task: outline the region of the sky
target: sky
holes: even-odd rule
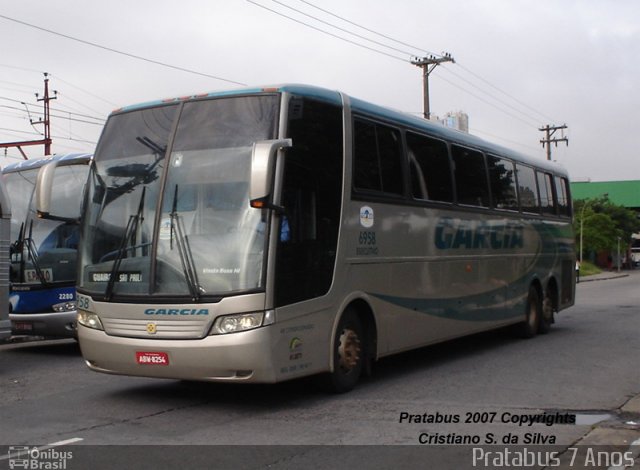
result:
[[[44,72],[48,74],[50,93],[57,92],[51,104],[53,153],[93,152],[108,113],[124,105],[205,92],[284,83],[301,83],[321,86],[400,111],[421,115],[423,99],[422,70],[411,63],[411,58],[450,53],[455,62],[442,63],[432,71],[429,78],[431,113],[438,115],[461,111],[469,115],[470,134],[544,160],[542,126],[568,126],[553,137],[569,139],[552,146],[552,159],[566,167],[574,181],[640,180],[640,167],[634,129],[640,108],[640,8],[638,0],[285,0],[151,0],[95,2],[63,0],[53,2],[0,0],[0,143],[42,139],[43,125],[33,123],[42,118],[42,99]],[[16,148],[0,149],[0,166],[23,159]],[[23,147],[29,158],[42,157],[44,146]]]

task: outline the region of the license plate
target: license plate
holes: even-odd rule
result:
[[[16,322],[12,322],[12,326],[15,331],[21,331],[28,332],[33,331],[33,324],[29,322],[19,321],[14,321]]]
[[[40,280],[37,273],[36,269],[25,269],[24,272],[26,282],[31,283],[39,282]],[[50,268],[45,268],[40,270],[46,282],[53,282],[53,270]]]
[[[138,364],[143,365],[169,365],[169,358],[167,353],[161,352],[136,352],[136,360]]]

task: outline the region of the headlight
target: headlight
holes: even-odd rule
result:
[[[268,311],[266,312],[260,312],[240,314],[231,315],[218,317],[215,322],[212,329],[211,334],[226,334],[249,330],[274,323],[275,316],[273,311]]]
[[[53,305],[52,307],[54,311],[59,313],[62,312],[67,312],[71,311],[76,310],[76,302],[74,301],[68,301],[70,302],[66,302]]]
[[[100,330],[104,330],[101,322],[97,314],[90,312],[79,310],[77,317],[77,322],[82,325],[89,328]]]

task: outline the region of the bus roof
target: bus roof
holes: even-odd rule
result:
[[[464,132],[458,131],[413,115],[381,106],[356,98],[348,96],[352,110],[357,112],[388,121],[392,123],[401,124],[415,130],[425,132],[435,137],[439,138],[465,146],[469,146],[488,153],[506,157],[560,174],[567,175],[567,171],[562,165],[540,158],[536,158],[490,142]],[[169,104],[182,101],[220,97],[242,96],[272,92],[286,92],[297,95],[317,99],[337,105],[342,105],[344,93],[315,86],[299,84],[282,84],[273,86],[241,88],[230,90],[205,93],[152,101],[124,107],[113,111],[113,114]]]
[[[25,160],[9,164],[2,169],[2,173],[7,173],[23,171],[29,169],[38,168],[50,162],[57,161],[66,164],[81,163],[90,161],[93,155],[88,153],[69,153],[67,154],[57,154],[36,159],[29,160]]]

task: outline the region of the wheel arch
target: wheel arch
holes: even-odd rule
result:
[[[547,282],[545,291],[543,294],[543,298],[547,295],[551,300],[553,309],[556,313],[559,308],[559,294],[560,296],[559,286],[556,277],[552,275]]]

